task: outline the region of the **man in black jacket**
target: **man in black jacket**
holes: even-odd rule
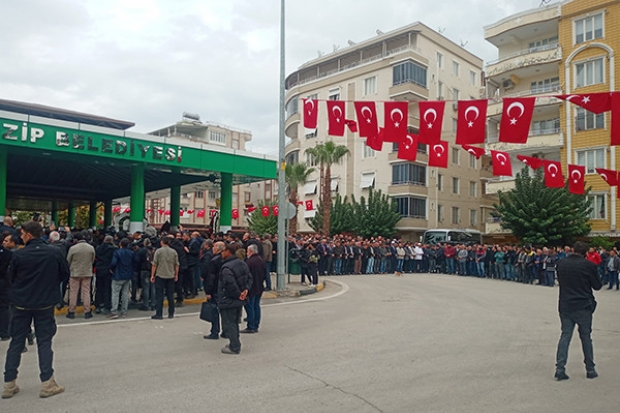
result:
[[[247,328],[241,331],[241,333],[257,333],[259,327],[261,316],[260,300],[263,292],[263,286],[266,275],[266,270],[265,263],[261,256],[258,253],[258,249],[256,245],[249,245],[247,248],[247,255],[246,264],[248,265],[252,279],[252,284],[248,293],[248,299],[244,305],[247,315]]]
[[[217,307],[218,287],[218,279],[222,260],[221,253],[225,248],[225,242],[219,241],[214,244],[211,240],[205,241],[206,249],[203,255],[201,265],[201,270],[204,288],[207,300],[216,303],[217,315],[212,323],[210,334],[203,337],[206,339],[219,339],[220,335],[220,318],[219,307]]]
[[[188,264],[187,255],[183,241],[180,234],[174,233],[170,233],[174,238],[170,244],[170,248],[174,249],[177,253],[180,267],[179,266],[178,279],[175,284],[176,300],[175,307],[183,307],[184,296],[183,287],[184,280],[187,275]]]
[[[0,232],[0,340],[5,341],[10,339],[9,328],[9,322],[10,318],[9,313],[9,296],[8,298],[10,283],[8,273],[8,268],[12,255],[11,251],[3,247],[2,242],[4,237]]]
[[[114,238],[110,235],[106,235],[102,244],[97,247],[95,251],[96,255],[95,267],[96,277],[96,289],[95,296],[96,314],[109,314],[111,310],[111,286],[112,278],[110,271],[113,255],[116,248],[114,245]]]
[[[223,332],[229,338],[229,343],[221,350],[223,354],[239,354],[241,347],[241,343],[239,339],[239,324],[241,320],[242,308],[252,284],[252,278],[247,264],[236,257],[237,244],[233,243],[226,246],[226,248],[221,254],[223,259],[218,281],[218,303],[221,313]]]
[[[49,397],[64,391],[64,387],[58,385],[54,379],[52,341],[57,329],[54,314],[54,307],[60,300],[60,284],[70,276],[68,263],[58,248],[49,245],[41,238],[42,228],[38,222],[30,221],[22,225],[22,238],[27,246],[13,253],[9,275],[11,286],[9,296],[12,305],[11,340],[6,357],[2,398],[10,398],[20,391],[16,380],[23,350],[33,321],[36,330],[40,375],[42,386],[39,395],[43,397]]]
[[[566,380],[570,377],[565,373],[570,341],[576,324],[578,325],[587,373],[587,378],[592,379],[598,377],[593,358],[593,346],[591,338],[592,324],[592,316],[596,306],[596,302],[591,289],[600,290],[602,285],[597,272],[597,266],[584,258],[589,248],[585,242],[576,242],[573,249],[573,254],[557,262],[557,276],[560,288],[559,297],[559,312],[561,323],[561,335],[557,350],[555,379],[560,380]]]

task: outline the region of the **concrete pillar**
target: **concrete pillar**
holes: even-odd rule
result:
[[[113,200],[109,199],[104,201],[104,228],[109,228],[112,224],[113,217],[112,208],[112,201]]]
[[[130,218],[129,233],[132,234],[137,231],[144,231],[144,220],[145,200],[144,181],[145,167],[142,163],[141,165],[132,165],[132,182],[131,189],[130,212]]]
[[[173,186],[170,190],[170,222],[172,231],[177,231],[179,227],[180,223],[180,216],[179,214],[180,208],[181,186]]]
[[[95,229],[97,226],[97,202],[95,201],[91,201],[89,207],[89,228],[91,228]]]
[[[221,173],[221,184],[220,191],[221,195],[220,202],[220,231],[225,232],[231,230],[232,226],[232,207],[233,209],[232,201],[233,183],[232,174],[228,173]]]
[[[71,230],[75,227],[75,206],[73,201],[69,201],[68,210],[68,220],[67,224]]]
[[[7,178],[7,154],[6,149],[0,148],[0,223],[4,221],[6,206]]]

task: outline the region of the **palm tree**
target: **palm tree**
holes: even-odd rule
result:
[[[340,163],[343,158],[350,153],[349,149],[344,145],[336,145],[331,140],[323,144],[317,144],[315,147],[305,150],[320,164],[322,184],[321,189],[321,202],[323,206],[323,233],[330,236],[331,214],[331,167],[333,164]]]
[[[295,164],[287,164],[285,171],[285,179],[289,192],[289,201],[294,205],[297,210],[298,207],[298,187],[301,185],[305,185],[309,177],[315,170],[315,168],[309,168],[305,163],[297,163]],[[289,223],[290,227],[290,233],[297,233],[297,213],[293,218],[291,218]]]

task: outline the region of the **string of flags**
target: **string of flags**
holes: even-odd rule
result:
[[[428,145],[428,167],[448,168],[449,142],[441,140],[446,101],[418,101],[420,125],[418,134],[408,133],[409,101],[383,101],[384,118],[383,127],[379,126],[376,103],[371,101],[353,101],[357,121],[347,118],[345,101],[327,100],[328,135],[344,137],[345,127],[366,140],[366,145],[376,151],[380,151],[384,142],[398,143],[398,158],[415,162],[419,144]],[[488,99],[457,101],[456,143],[478,159],[488,153],[485,149],[474,145],[485,143]],[[499,129],[499,143],[527,144],[535,106],[536,97],[504,98]],[[611,146],[620,145],[620,92],[601,92],[588,94],[550,95],[597,114],[611,111]],[[566,184],[560,162],[517,155],[519,160],[534,169],[545,167],[545,182],[548,187],[562,187]],[[568,165],[567,185],[572,193],[581,194],[585,193],[585,166]],[[491,150],[493,174],[497,176],[512,176],[512,166],[510,156],[507,152]],[[317,129],[320,100],[303,98],[303,126],[308,129]],[[604,175],[596,169],[610,186],[618,186],[620,177],[616,171],[607,171]]]

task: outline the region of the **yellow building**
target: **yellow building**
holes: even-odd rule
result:
[[[560,82],[564,87],[564,94],[576,94],[612,91],[616,90],[615,78],[619,73],[615,63],[615,50],[620,50],[620,1],[598,0],[575,0],[562,2],[558,28],[559,40],[563,57],[559,72]],[[599,115],[583,110],[574,105],[563,102],[560,111],[560,118],[565,140],[561,153],[562,161],[565,173],[569,164],[577,164],[586,166],[586,186],[592,186],[591,196],[593,200],[592,225],[593,235],[616,236],[616,221],[618,210],[616,195],[617,188],[611,188],[595,173],[595,168],[618,169],[618,152],[615,147],[610,147],[610,112]]]

